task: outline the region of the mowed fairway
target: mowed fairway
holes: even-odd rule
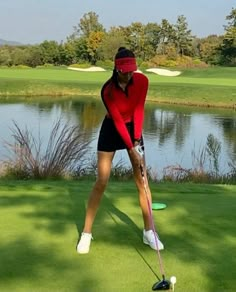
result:
[[[110,182],[101,204],[94,226],[91,252],[87,255],[78,255],[75,250],[75,246],[79,233],[82,228],[87,197],[93,184],[93,180],[69,181],[11,181],[1,180],[0,185],[1,238],[0,247],[0,291],[27,292],[25,291],[44,292],[50,291],[67,292],[135,292],[152,291],[151,287],[157,280],[156,275],[160,277],[160,273],[156,253],[142,243],[142,222],[135,185],[132,181]],[[236,237],[235,224],[236,186],[222,185],[178,184],[157,184],[151,183],[151,188],[154,202],[163,202],[167,204],[167,208],[160,211],[154,211],[155,223],[165,247],[161,253],[167,278],[173,275],[177,277],[176,291],[187,292],[235,292],[236,279],[235,275],[236,263],[234,255],[236,247]]]
[[[148,100],[164,103],[169,103],[202,106],[212,106],[234,108],[236,105],[236,84],[235,80],[236,72],[236,68],[232,68],[216,67],[217,68],[197,69],[185,69],[182,74],[176,77],[160,76],[153,73],[145,73],[148,77],[150,81],[150,86],[148,94]],[[72,71],[65,68],[60,69],[55,68],[51,69],[0,69],[0,98],[3,100],[10,97],[23,97],[29,99],[33,97],[42,96],[85,96],[89,95],[99,97],[102,84],[111,76],[112,71],[98,72],[86,72]]]

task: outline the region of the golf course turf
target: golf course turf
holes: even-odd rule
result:
[[[86,200],[94,180],[83,179],[78,181],[32,181],[0,180],[1,237],[0,250],[1,271],[0,291],[25,291],[90,292],[128,291],[133,292],[150,291],[153,284],[161,277],[156,252],[142,243],[142,220],[136,190],[133,181],[115,181],[111,180],[105,193],[94,225],[93,234],[94,238],[90,253],[86,255],[80,255],[76,253],[75,247],[79,234],[82,229]],[[166,203],[167,209],[153,211],[156,227],[165,246],[165,250],[161,251],[166,277],[177,276],[175,291],[188,292],[216,292],[220,291],[229,292],[235,291],[236,280],[235,276],[236,264],[234,254],[236,246],[235,227],[235,200],[236,186],[229,185],[157,183],[150,183],[154,201]]]
[[[236,86],[235,82],[236,68],[213,67],[204,69],[187,69],[183,70],[181,75],[175,77],[163,76],[156,75],[158,74],[143,72],[148,76],[150,83],[147,100],[161,103],[178,104],[196,106],[213,107],[232,108],[236,108]],[[100,98],[100,92],[102,84],[111,76],[112,71],[98,72],[81,72],[69,70],[65,68],[39,69],[11,69],[0,69],[0,100],[4,101],[8,101],[14,98],[18,100],[22,99],[28,101],[37,99],[43,96],[47,97],[52,96],[59,99],[67,97],[68,98],[83,96],[91,96]]]

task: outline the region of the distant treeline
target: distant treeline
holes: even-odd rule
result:
[[[200,38],[193,36],[188,28],[188,24],[186,18],[182,15],[178,16],[175,24],[171,24],[168,20],[162,19],[161,24],[153,23],[143,24],[139,22],[135,22],[128,26],[124,26],[112,27],[107,31],[101,23],[100,24],[98,15],[94,12],[89,12],[83,15],[78,24],[74,26],[72,34],[68,36],[66,41],[59,43],[53,40],[46,40],[40,44],[34,45],[4,45],[0,46],[0,66],[26,66],[35,67],[47,64],[58,65],[65,65],[78,64],[112,66],[114,55],[118,47],[125,46],[129,48],[135,52],[140,67],[160,66],[169,67],[198,67],[211,65],[236,66],[236,9],[232,8],[230,14],[226,16],[226,20],[225,31],[223,35],[210,35],[204,38]]]

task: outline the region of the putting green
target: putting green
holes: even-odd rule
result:
[[[168,206],[166,204],[162,203],[158,203],[154,202],[153,204],[152,202],[152,210],[161,210],[166,208]]]

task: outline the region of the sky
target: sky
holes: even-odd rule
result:
[[[175,24],[178,16],[185,15],[191,34],[200,37],[205,37],[211,34],[215,34],[219,35],[224,33],[224,27],[227,23],[226,16],[230,14],[232,8],[236,8],[236,0],[145,0],[69,0],[0,0],[0,38],[9,41],[15,41],[26,44],[35,44],[43,42],[45,40],[65,41],[67,37],[73,33],[73,27],[78,25],[84,14],[91,11],[97,13],[99,22],[108,30],[112,26],[127,26],[134,22],[139,22],[146,24],[150,22],[154,22],[160,24],[162,19],[167,19],[171,24]]]

